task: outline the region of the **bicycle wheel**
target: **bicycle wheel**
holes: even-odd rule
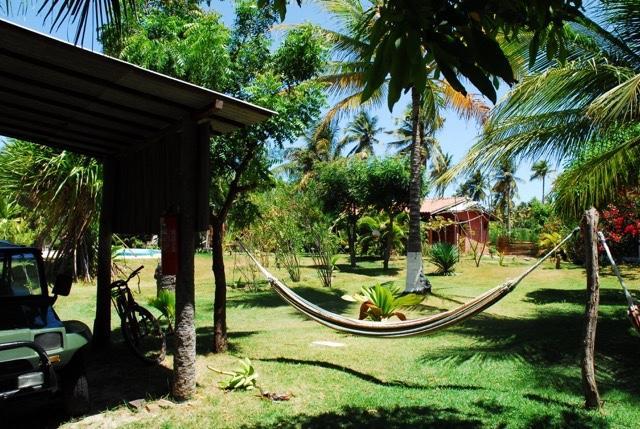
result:
[[[158,321],[149,311],[135,303],[127,312],[122,322],[121,327],[124,339],[136,356],[147,363],[155,364],[159,363],[164,359],[166,351],[166,339]]]

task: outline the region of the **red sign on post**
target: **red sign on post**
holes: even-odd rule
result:
[[[161,228],[161,257],[162,275],[177,275],[178,269],[178,258],[179,254],[178,249],[178,216],[174,214],[163,215],[160,220]]]

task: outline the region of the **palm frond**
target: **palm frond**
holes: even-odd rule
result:
[[[556,212],[560,215],[569,219],[577,219],[588,208],[592,206],[603,208],[617,196],[615,191],[638,185],[640,166],[640,131],[636,127],[623,142],[615,144],[584,160],[578,162],[573,166],[565,170],[556,180],[554,187],[555,198],[553,202]]]
[[[123,25],[124,19],[127,14],[135,13],[138,2],[133,0],[43,0],[38,13],[44,13],[44,22],[51,18],[51,29],[58,29],[65,23],[74,25],[76,27],[75,31],[74,42],[78,43],[83,41],[90,26],[94,26],[96,31],[103,26],[107,24],[113,24],[117,30],[121,30]]]
[[[640,73],[633,76],[607,91],[595,99],[587,109],[587,114],[591,116],[594,120],[600,123],[610,123],[632,121],[637,120],[640,115],[638,111],[640,103]]]

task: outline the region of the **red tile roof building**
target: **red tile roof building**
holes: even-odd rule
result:
[[[425,199],[421,206],[421,217],[425,221],[440,219],[449,224],[439,229],[428,229],[426,240],[430,243],[445,242],[458,246],[461,252],[470,252],[475,245],[480,252],[487,248],[489,233],[489,222],[493,217],[480,203],[467,197],[447,197],[449,198]]]

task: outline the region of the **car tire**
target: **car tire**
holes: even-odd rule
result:
[[[84,363],[75,357],[62,372],[62,393],[65,410],[70,416],[78,416],[86,414],[90,411],[91,405],[90,401],[89,388]]]

